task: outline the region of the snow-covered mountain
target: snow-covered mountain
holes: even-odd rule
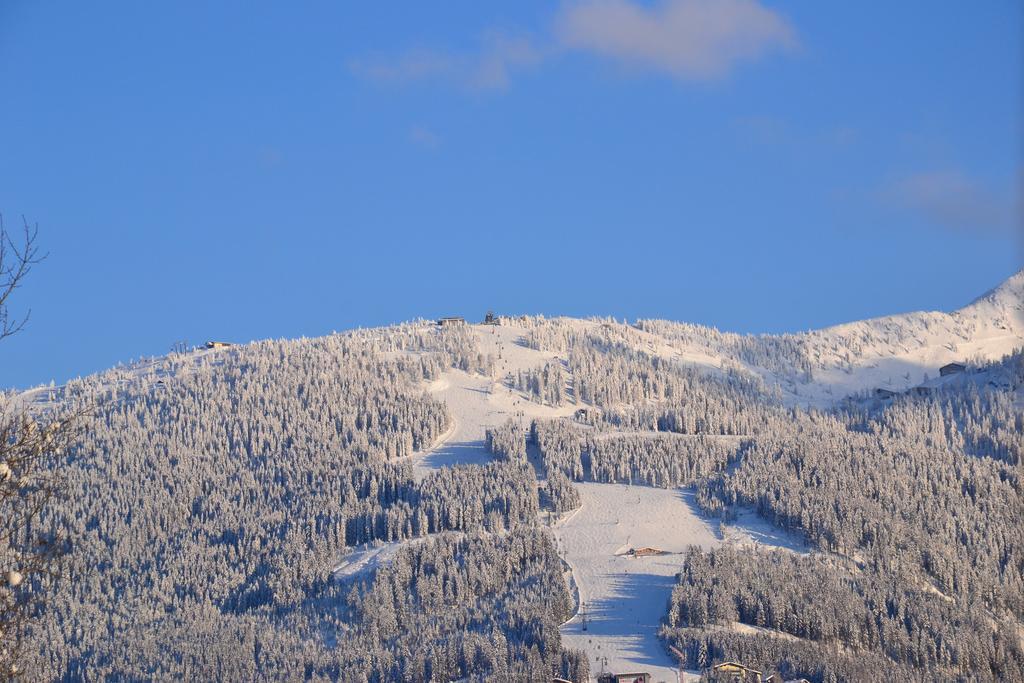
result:
[[[197,670],[222,679],[318,677],[327,680],[547,680],[553,672],[581,683],[599,670],[648,672],[655,681],[696,680],[700,669],[727,658],[817,680],[865,680],[883,670],[887,680],[962,678],[1002,680],[1021,667],[1024,506],[1016,473],[1024,451],[1023,356],[939,379],[939,367],[951,362],[980,366],[1024,347],[1024,270],[958,311],[897,314],[799,334],[741,335],[687,323],[532,317],[500,318],[497,325],[420,321],[311,339],[271,341],[170,354],[55,386],[0,396],[0,412],[83,410],[86,428],[62,469],[71,493],[41,515],[42,526],[74,540],[77,560],[96,569],[92,580],[62,582],[35,629],[33,662],[44,678],[124,678],[149,670],[158,678],[187,678]],[[840,399],[881,388],[895,392],[923,384],[949,391],[914,392],[865,411]],[[872,606],[890,602],[901,607],[886,617]]]
[[[899,392],[937,377],[940,367],[951,362],[967,363],[996,360],[1024,345],[1024,269],[969,304],[953,312],[913,312],[858,321],[802,333],[752,336],[721,332],[713,328],[662,321],[639,321],[636,327],[661,337],[664,344],[681,358],[723,366],[734,366],[759,376],[770,386],[778,386],[788,403],[826,405],[849,394],[881,388]]]

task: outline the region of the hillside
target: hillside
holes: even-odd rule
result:
[[[728,658],[809,680],[969,678],[1018,681],[1024,661],[1024,490],[1019,471],[1024,442],[1024,355],[1009,353],[1024,346],[1024,272],[956,312],[896,315],[790,336],[742,336],[682,323],[501,317],[496,325],[444,325],[421,321],[312,339],[265,342],[158,357],[58,386],[6,395],[6,416],[27,408],[44,421],[90,405],[92,414],[73,450],[51,463],[68,481],[69,495],[39,520],[44,530],[74,540],[74,562],[56,579],[36,579],[55,596],[32,629],[33,661],[42,678],[177,679],[201,674],[221,679],[542,680],[557,675],[582,682],[600,671],[647,671],[665,682]],[[916,387],[928,374],[932,393],[900,394],[884,402],[839,400],[867,389]],[[967,362],[965,376],[1001,380],[935,382],[940,364]]]

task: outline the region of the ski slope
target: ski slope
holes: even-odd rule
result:
[[[676,681],[676,664],[657,635],[684,550],[691,545],[709,549],[724,542],[767,545],[802,551],[801,541],[786,536],[753,513],[745,514],[726,528],[700,514],[689,491],[586,482],[576,484],[584,504],[555,525],[554,530],[564,560],[571,569],[579,600],[578,613],[562,627],[564,645],[586,651],[593,671],[647,671],[655,681]],[[503,384],[504,375],[559,360],[557,353],[532,350],[521,344],[522,329],[515,327],[471,326],[483,353],[492,353],[500,360],[492,378],[450,369],[426,388],[446,404],[454,424],[432,449],[413,456],[415,477],[422,478],[438,468],[489,462],[491,457],[485,447],[485,430],[513,418],[527,424],[537,418],[569,418],[580,404],[568,403],[557,408],[537,404]],[[634,558],[625,554],[629,548],[655,547],[668,552],[664,555]],[[366,563],[385,561],[395,550],[389,545],[363,552],[375,553]],[[595,323],[572,321],[583,328]],[[582,629],[585,614],[587,630]],[[353,567],[361,560],[353,558]]]
[[[532,419],[570,416],[577,406],[569,404],[556,408],[535,403],[520,393],[504,385],[503,379],[507,374],[542,366],[557,358],[556,354],[529,349],[521,343],[522,329],[513,327],[474,325],[472,329],[483,354],[492,354],[499,359],[494,375],[490,377],[467,373],[457,369],[449,369],[438,379],[428,385],[426,390],[446,404],[454,424],[431,449],[414,456],[414,474],[419,480],[438,468],[466,464],[484,464],[492,458],[486,449],[485,437],[487,428],[497,426],[512,418],[521,421],[527,426]]]
[[[605,670],[617,672],[646,671],[657,681],[675,682],[677,664],[667,652],[657,635],[684,551],[692,544],[709,550],[721,542],[681,490],[587,482],[576,484],[583,502],[581,509],[554,527],[559,548],[572,571],[579,595],[579,609],[576,615],[562,627],[563,645],[587,652],[593,674]],[[654,547],[669,553],[664,555],[637,557],[626,554],[629,548]]]

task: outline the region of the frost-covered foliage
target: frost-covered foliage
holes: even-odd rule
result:
[[[785,529],[798,530],[823,550],[862,555],[873,570],[888,572],[897,557],[940,591],[989,609],[1006,610],[1024,617],[1024,492],[1019,469],[987,454],[969,453],[949,441],[939,410],[928,410],[929,403],[920,403],[916,421],[904,410],[900,426],[870,424],[868,430],[852,429],[833,416],[805,416],[773,436],[756,439],[736,468],[701,485],[697,501],[708,510],[726,509],[738,503],[756,507],[759,513]]]
[[[449,366],[494,377],[494,359],[479,352],[471,328],[417,323],[314,340],[261,343],[211,354],[185,355],[72,383],[57,397],[71,408],[93,402],[100,406],[85,435],[61,465],[72,495],[40,519],[41,531],[75,538],[80,568],[52,585],[58,598],[42,611],[33,638],[41,678],[349,678],[354,680],[585,677],[585,661],[560,647],[557,626],[572,610],[548,533],[538,529],[538,509],[565,512],[581,505],[575,481],[695,487],[702,509],[730,520],[741,506],[807,539],[814,549],[807,558],[734,550],[690,554],[663,633],[698,666],[727,658],[820,681],[954,677],[1013,680],[1021,664],[1020,643],[1009,636],[1024,620],[1024,489],[1020,472],[1024,419],[1018,396],[1024,374],[1021,353],[970,375],[999,381],[965,381],[920,397],[902,396],[883,408],[849,402],[830,412],[787,407],[755,377],[730,365],[698,370],[664,354],[656,335],[691,334],[643,322],[640,330],[612,322],[519,320],[527,346],[565,354],[567,368],[555,363],[520,376],[523,390],[555,405],[554,387],[573,386],[586,426],[567,419],[533,421],[529,431],[517,420],[486,430],[491,464],[444,468],[417,480],[407,456],[432,444],[452,424],[444,406],[420,388]],[[823,363],[802,338],[736,341],[736,360],[808,373]],[[334,562],[356,543],[407,542],[392,563],[338,585],[330,580]],[[886,327],[879,323],[862,342],[876,346]]]
[[[359,544],[377,540],[403,540],[441,531],[478,531],[484,529],[495,532],[531,523],[536,519],[537,503],[535,492],[535,476],[524,463],[491,463],[439,470],[431,474],[418,484],[382,481],[390,489],[381,491],[380,484],[371,479],[366,493],[378,496],[365,498],[366,503],[348,517],[346,526],[348,545]]]
[[[509,419],[501,426],[486,429],[485,438],[488,451],[505,460],[518,461],[526,461],[526,430],[518,420]]]
[[[516,372],[511,381],[511,387],[525,393],[532,400],[538,403],[557,407],[561,405],[565,399],[566,387],[566,376],[563,371],[561,363],[556,361],[547,363],[543,367]]]
[[[647,401],[665,401],[687,407],[708,403],[701,416],[695,415],[695,422],[691,432],[716,430],[714,413],[725,415],[737,412],[737,408],[745,403],[762,398],[760,387],[749,380],[737,376],[726,380],[721,380],[661,357],[618,344],[609,344],[598,336],[588,335],[583,344],[571,347],[569,362],[577,395],[583,401],[601,407],[611,407],[622,404],[635,405]],[[698,424],[702,417],[707,424]]]
[[[558,626],[572,614],[573,607],[560,561],[549,534],[536,529],[523,529],[504,536],[483,535],[458,539],[446,536],[419,543],[400,552],[389,566],[351,588],[346,601],[351,614],[340,623],[345,680],[391,681],[472,680],[546,681],[557,675],[581,683],[588,680],[587,658],[561,649]]]
[[[359,627],[349,617],[325,626],[319,615],[332,594],[331,565],[354,543],[415,538],[443,531],[477,532],[527,529],[537,523],[536,479],[525,462],[445,469],[416,482],[406,456],[434,442],[450,423],[444,406],[415,386],[450,364],[471,368],[479,356],[472,338],[455,329],[437,329],[421,325],[290,342],[264,342],[213,353],[176,356],[71,383],[61,394],[66,405],[98,405],[62,466],[70,494],[39,517],[39,529],[74,539],[76,564],[52,586],[55,597],[41,613],[30,638],[37,650],[31,665],[41,678],[200,678],[228,680],[322,675],[336,680],[339,665],[365,657],[399,657],[395,643],[382,639],[374,651],[351,651],[339,630]],[[543,541],[518,535],[487,550],[484,540],[459,551],[467,559],[483,552],[489,559],[512,548],[524,562],[545,563]],[[495,651],[503,666],[557,665],[562,655],[548,625],[544,652],[536,656],[528,645]],[[527,638],[527,623],[508,613],[509,636]],[[460,593],[460,609],[478,615],[470,587]],[[457,625],[441,621],[434,630],[438,637]]]
[[[1021,353],[976,371],[981,379],[954,383],[925,396],[902,396],[879,412],[847,404],[830,412],[783,408],[770,392],[741,374],[700,372],[611,338],[614,328],[579,329],[557,325],[550,332],[535,331],[534,339],[563,344],[579,398],[602,408],[603,426],[596,430],[559,422],[536,421],[532,431],[545,468],[578,480],[630,482],[664,486],[697,483],[699,505],[730,520],[739,506],[750,507],[781,528],[803,535],[819,550],[811,562],[833,553],[847,565],[822,565],[821,575],[836,577],[852,571],[858,583],[835,598],[850,602],[841,609],[854,614],[870,614],[879,605],[928,605],[919,615],[889,626],[874,625],[896,649],[876,648],[862,662],[886,663],[895,680],[910,671],[953,671],[986,679],[1004,678],[1022,664],[1019,642],[1007,637],[1024,619],[1024,494],[1019,467],[1024,439],[1024,413],[1014,391],[1021,387]],[[866,669],[854,658],[839,654],[828,658],[812,643],[721,630],[721,625],[681,620],[675,636],[681,645],[717,649],[714,660],[743,655],[769,668],[800,660],[799,671],[815,680],[860,676]],[[790,601],[794,613],[833,614],[837,608],[795,583],[779,583],[779,599]],[[862,647],[861,639],[880,636],[866,626],[863,634],[840,629],[834,639],[850,648]],[[742,554],[730,558],[741,572],[757,572],[763,557]],[[715,600],[746,605],[744,596],[716,583]],[[943,635],[925,635],[922,623],[941,620],[928,628]],[[989,624],[988,633],[975,637],[978,624]],[[878,596],[881,586],[891,593],[889,603]],[[951,600],[957,609],[939,609]]]
[[[648,332],[686,347],[720,355],[735,361],[766,369],[777,374],[797,378],[805,382],[813,380],[813,370],[821,366],[813,360],[806,337],[802,334],[764,335],[744,335],[721,331],[716,328],[688,323],[682,323],[659,320],[638,320],[636,324],[637,329]],[[845,358],[849,351],[837,344],[835,348],[837,353]]]
[[[691,434],[743,435],[756,433],[769,415],[775,412],[776,402],[760,383],[744,375],[730,371],[719,377],[618,343],[610,343],[599,335],[589,334],[570,350],[569,363],[577,399],[602,408],[605,421],[624,430],[655,430]]]
[[[895,402],[886,409],[875,425],[869,421],[865,422],[865,428],[875,428],[889,436],[907,438],[921,437],[929,446],[934,440],[951,448],[973,454],[1002,460],[1012,465],[1019,465],[1024,451],[1024,412],[1018,404],[1012,392],[995,390],[971,382],[960,387],[938,391],[927,397],[907,397]]]
[[[724,469],[737,460],[748,442],[737,438],[665,434],[650,435],[638,434],[592,438],[589,453],[592,480],[606,483],[638,483],[665,488],[690,485]]]
[[[555,420],[536,420],[531,427],[532,440],[537,444],[546,474],[561,472],[576,481],[588,480],[604,483],[634,483],[664,488],[690,485],[724,469],[739,458],[748,441],[733,437],[710,437],[703,435],[683,435],[671,433],[640,433],[598,432],[577,427],[568,422]]]
[[[582,504],[580,494],[567,476],[558,470],[554,470],[548,476],[543,489],[545,498],[553,512],[564,512],[577,509]]]
[[[538,505],[535,476],[531,467],[523,461],[517,462],[500,462],[439,470],[425,479],[421,487],[422,494],[417,509],[436,521],[431,531],[450,530],[474,531],[484,529],[493,532],[516,528],[536,522]]]
[[[64,493],[61,469],[55,466],[68,445],[76,436],[75,416],[62,412],[33,419],[21,408],[0,397],[0,642],[0,678],[12,678],[24,669],[24,652],[32,647],[24,637],[30,620],[34,619],[42,606],[51,598],[49,577],[57,571],[68,544],[66,540],[38,524],[40,517]],[[3,304],[0,300],[0,329],[2,325]],[[5,237],[0,223],[0,240]]]
[[[559,420],[535,420],[531,425],[531,441],[536,444],[540,454],[542,466],[545,476],[551,477],[554,472],[560,472],[575,481],[583,481],[588,474],[584,461],[584,455],[588,451],[585,438],[581,430],[569,423]]]
[[[662,628],[660,635],[686,656],[687,665],[697,669],[726,661],[741,662],[761,670],[778,672],[787,680],[808,680],[814,683],[860,682],[897,683],[930,683],[936,680],[935,675],[923,669],[898,664],[883,655],[869,651],[837,650],[835,644],[827,648],[817,643],[757,632],[736,632],[717,624],[709,628]],[[708,670],[700,679],[702,683],[721,683],[730,680],[724,676],[717,678]],[[955,680],[972,680],[964,677]]]
[[[348,334],[354,339],[363,341],[371,352],[423,354],[439,359],[441,368],[454,367],[466,372],[492,375],[497,361],[492,355],[480,353],[470,327],[466,325],[454,325],[436,326],[423,320],[391,327],[356,331]]]
[[[814,556],[802,557],[783,551],[768,552],[726,547],[707,554],[691,548],[672,594],[665,636],[690,657],[689,665],[704,668],[712,659],[741,657],[749,667],[781,669],[788,676],[805,676],[815,680],[908,680],[924,673],[935,680],[968,676],[994,680],[1017,680],[1024,665],[1024,653],[1014,627],[1006,623],[995,624],[982,612],[965,608],[964,604],[930,591],[918,590],[875,573],[860,571],[851,564]],[[732,637],[719,638],[714,630],[706,640],[689,628],[731,627],[734,622],[802,639],[797,658],[778,657],[778,646],[763,648],[764,643],[748,642],[738,648]],[[899,665],[870,672],[836,649],[838,645],[853,652],[878,654]]]
[[[995,372],[996,377],[1004,379],[1008,385],[1018,387],[1024,385],[1024,348],[1019,348],[999,361],[984,364],[978,369],[983,372]]]
[[[854,647],[869,646],[902,665],[933,672],[948,670],[984,680],[1018,680],[1024,660],[1015,632],[1024,617],[1024,491],[1019,468],[1020,450],[1013,425],[1020,422],[1020,409],[1010,410],[1005,398],[943,394],[931,398],[900,401],[875,417],[794,413],[792,423],[773,425],[770,435],[756,437],[733,469],[714,476],[699,485],[698,503],[707,510],[729,514],[736,504],[750,506],[777,525],[802,534],[822,551],[857,561],[851,582],[839,580],[845,572],[833,565],[823,566],[818,573],[834,583],[809,592],[797,581],[768,584],[807,623],[826,614],[832,640]],[[726,655],[765,659],[783,652],[805,652],[799,671],[815,680],[831,680],[818,669],[808,667],[806,647],[775,645],[759,653],[752,641],[739,643],[735,634],[717,641]],[[764,570],[764,557],[743,555],[729,558],[745,578]],[[719,583],[717,598],[749,605],[744,593]],[[1008,409],[974,420],[971,406],[1002,405]],[[850,675],[845,663],[818,655],[839,678]],[[845,620],[847,614],[861,614],[862,625],[851,631]],[[801,581],[811,581],[813,566],[799,566]],[[705,636],[691,633],[679,638],[691,645]],[[965,437],[959,426],[974,423]],[[988,416],[1000,423],[983,426]],[[787,631],[807,638],[805,630]],[[897,668],[890,678],[904,678]],[[830,600],[845,600],[837,608]]]
[[[556,319],[552,320],[546,320],[541,317],[532,319],[533,324],[528,326],[523,336],[523,340],[526,346],[534,350],[558,353],[564,353],[577,338],[579,334],[577,328],[565,321]]]

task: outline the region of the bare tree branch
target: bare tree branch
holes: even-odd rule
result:
[[[40,254],[37,245],[38,226],[30,225],[26,219],[22,217],[23,227],[20,237],[16,239],[14,235],[8,231],[0,213],[0,340],[8,337],[22,330],[29,319],[30,311],[20,318],[12,318],[7,302],[9,298],[22,283],[25,277],[30,273],[33,266],[41,262],[47,256]]]

